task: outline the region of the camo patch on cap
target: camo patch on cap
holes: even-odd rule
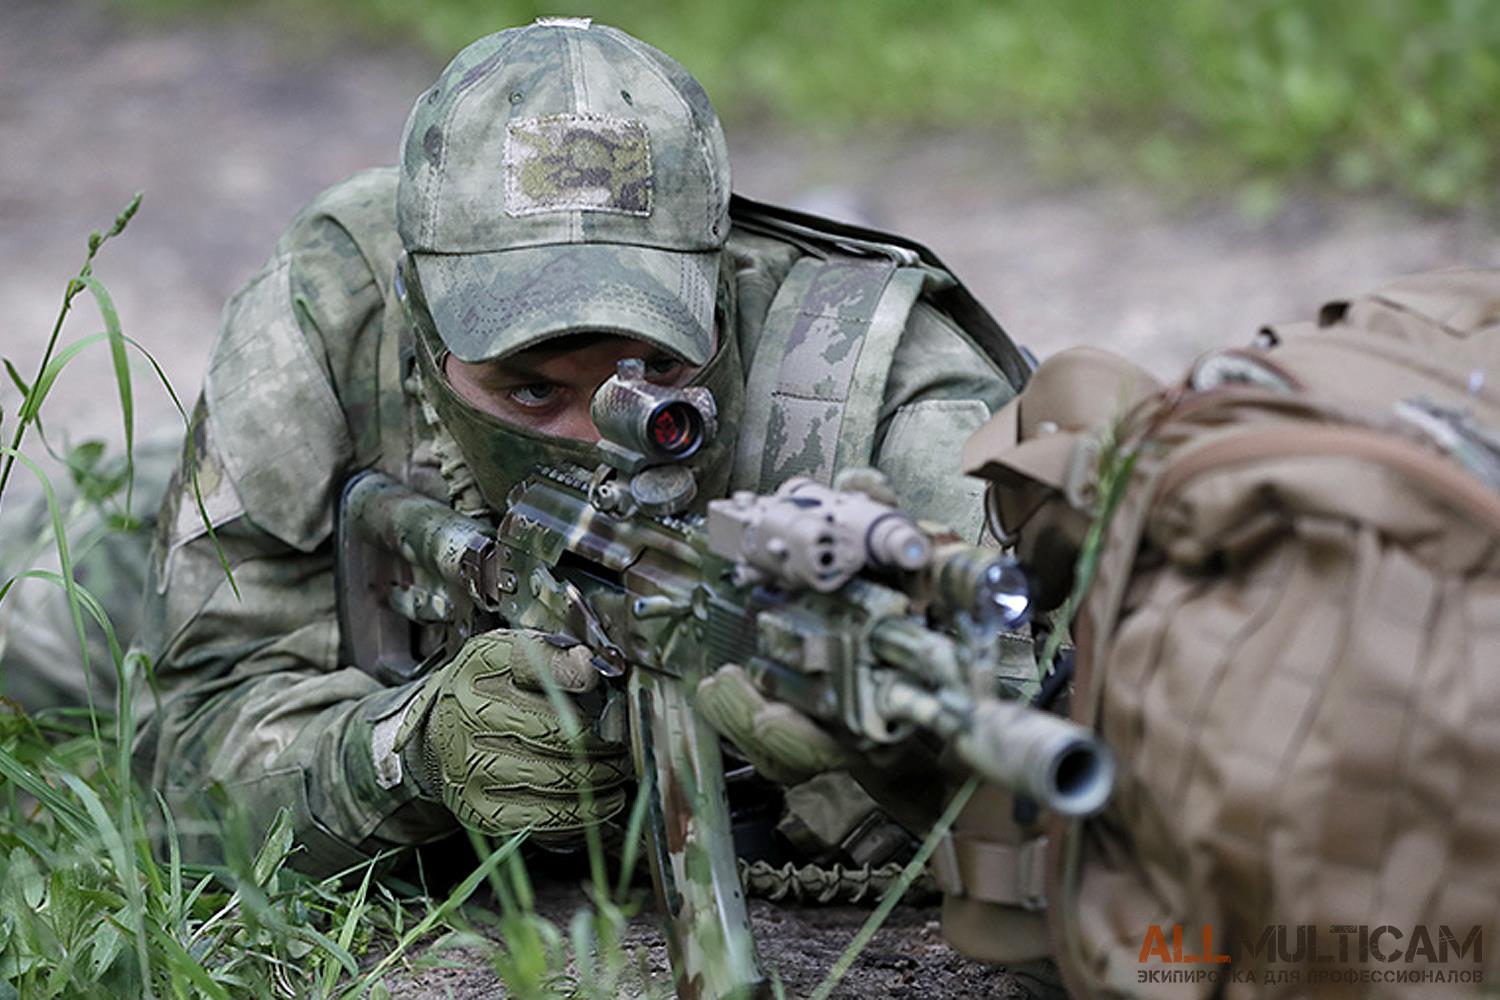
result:
[[[507,215],[520,216],[567,210],[606,212],[644,217],[651,215],[653,183],[649,136],[646,126],[638,120],[583,114],[561,114],[544,117],[512,120],[508,125],[505,149]]]

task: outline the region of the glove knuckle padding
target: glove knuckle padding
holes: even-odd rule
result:
[[[424,732],[439,762],[442,801],[464,825],[488,833],[506,833],[529,827],[537,831],[572,832],[615,815],[624,807],[624,785],[630,774],[624,745],[599,739],[580,725],[577,712],[570,727],[559,714],[559,706],[544,691],[550,677],[560,675],[556,697],[566,699],[565,691],[585,691],[597,684],[585,647],[558,648],[538,633],[499,630],[471,637],[449,665],[414,700],[414,713],[430,705]]]

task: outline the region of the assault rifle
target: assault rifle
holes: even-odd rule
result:
[[[996,693],[995,672],[999,632],[1023,623],[1029,610],[1023,575],[1012,559],[929,529],[865,493],[793,478],[770,496],[744,493],[708,503],[706,516],[688,513],[697,486],[684,463],[715,435],[717,413],[707,389],[667,389],[645,381],[640,361],[626,361],[596,394],[591,407],[604,460],[597,468],[541,467],[513,490],[498,528],[465,516],[377,472],[362,473],[346,486],[339,519],[341,616],[353,661],[398,683],[446,660],[466,636],[498,626],[541,629],[586,644],[624,706],[637,774],[651,796],[647,808],[651,869],[679,997],[746,997],[766,994],[736,867],[719,737],[696,713],[691,699],[697,682],[725,663],[741,664],[764,692],[820,720],[858,749],[893,743],[924,729],[947,743],[976,772],[1063,814],[1084,815],[1102,807],[1111,787],[1113,760],[1089,731]]]

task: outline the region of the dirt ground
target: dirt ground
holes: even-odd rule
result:
[[[439,70],[441,60],[413,49],[376,47],[354,39],[288,38],[239,20],[164,27],[126,26],[85,0],[6,0],[0,40],[0,353],[28,373],[35,368],[65,280],[82,258],[87,231],[105,224],[137,188],[147,193],[140,217],[98,265],[130,333],[156,354],[186,401],[196,393],[223,301],[259,264],[296,208],[321,189],[360,167],[392,161],[409,103]],[[1249,221],[1228,198],[1184,206],[1125,185],[1063,186],[1038,173],[1003,139],[965,135],[865,135],[854,141],[784,133],[765,123],[753,131],[729,130],[738,188],[747,195],[865,219],[930,243],[1016,336],[1042,356],[1080,342],[1112,347],[1165,374],[1209,346],[1246,339],[1260,323],[1308,316],[1324,300],[1400,273],[1452,265],[1500,262],[1500,239],[1486,219],[1428,216],[1376,200],[1294,196],[1269,219]],[[1012,986],[1004,974],[962,961],[939,942],[932,910],[902,910],[862,958],[842,996],[1003,997]],[[812,986],[865,915],[863,910],[791,910],[756,904],[756,928],[795,996]],[[110,435],[119,419],[104,354],[97,351],[65,376],[46,412],[55,435]],[[400,996],[493,996],[495,982],[485,969],[429,971],[406,980]],[[141,425],[148,430],[177,419],[164,394],[146,383],[137,379]],[[79,337],[100,328],[87,306],[68,332]],[[12,417],[17,396],[3,384],[0,409]]]
[[[1037,995],[1006,971],[965,960],[942,942],[936,908],[898,906],[832,995],[837,1000],[926,1000],[933,997],[948,1000],[1030,1000]],[[795,908],[751,899],[750,914],[757,945],[768,973],[773,969],[789,998],[806,997],[817,987],[870,912],[868,908],[849,906]],[[477,951],[458,948],[438,956],[424,956],[415,963],[421,971],[391,977],[392,995],[423,1000],[503,996],[500,983]],[[671,978],[665,945],[649,912],[633,921],[625,945],[633,955],[644,955],[644,966],[653,988],[669,989]],[[586,899],[576,882],[543,876],[537,910],[565,932],[572,914]]]

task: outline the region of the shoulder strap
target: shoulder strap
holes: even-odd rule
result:
[[[921,268],[901,266],[889,256],[808,256],[798,260],[771,302],[748,374],[744,423],[739,437],[733,479],[734,487],[769,491],[790,477],[804,475],[829,484],[836,468],[868,463],[873,448],[882,392],[894,352],[911,310],[928,277]]]
[[[395,221],[396,170],[387,166],[357,173],[313,202],[308,208],[333,220],[349,234],[368,264],[384,303],[375,370],[376,386],[376,413],[379,424],[379,451],[375,465],[390,475],[406,480],[410,472],[412,436],[408,425],[412,417],[406,398],[404,382],[410,371],[410,334],[401,308],[393,292],[394,268],[402,247]]]
[[[928,247],[904,237],[759,202],[735,194],[731,199],[730,211],[736,225],[800,245],[809,253],[826,256],[830,251],[861,256],[884,256],[903,266],[922,266],[946,278],[925,290],[929,301],[953,319],[1000,367],[1006,378],[1019,393],[1037,364],[1031,352],[1016,344],[971,292]]]

